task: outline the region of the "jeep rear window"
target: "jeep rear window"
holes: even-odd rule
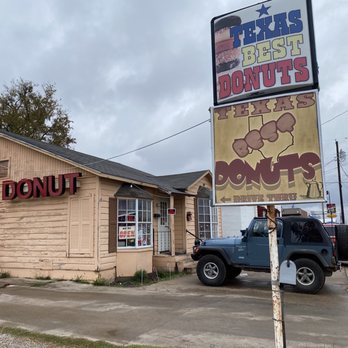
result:
[[[322,243],[323,239],[317,224],[313,221],[297,221],[291,223],[291,238],[290,242],[293,244],[312,243]]]

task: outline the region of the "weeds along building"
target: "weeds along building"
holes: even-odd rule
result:
[[[209,170],[164,176],[157,176],[120,164],[4,131],[0,131],[0,272],[9,272],[11,276],[26,277],[47,277],[65,279],[80,278],[90,280],[101,278],[110,279],[131,276],[137,271],[169,270],[182,269],[186,259],[191,252],[195,237],[208,238],[222,235],[220,210],[211,206],[212,177]]]

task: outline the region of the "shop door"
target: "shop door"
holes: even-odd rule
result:
[[[158,224],[158,251],[161,252],[165,252],[170,250],[170,231],[168,217],[168,212],[169,200],[164,200],[160,201],[160,216]]]

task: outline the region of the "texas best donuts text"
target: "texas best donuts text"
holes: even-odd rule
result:
[[[309,80],[311,76],[306,54],[303,50],[305,38],[302,32],[304,28],[300,9],[296,9],[291,11],[268,16],[234,26],[230,28],[230,36],[233,41],[233,48],[239,48],[241,52],[241,65],[237,68],[218,76],[217,82],[218,94],[218,99],[222,100],[245,93],[257,91],[261,89],[296,84],[305,83]]]

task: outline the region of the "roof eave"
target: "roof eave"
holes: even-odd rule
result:
[[[191,184],[187,187],[187,190],[191,189],[190,188],[198,183],[203,178],[208,174],[211,176],[213,175],[211,174],[210,170],[205,171],[199,178],[198,178]]]
[[[6,139],[31,149],[48,156],[52,158],[57,159],[74,167],[79,168],[86,171],[99,177],[105,178],[118,181],[125,181],[129,183],[145,186],[153,188],[159,188],[159,185],[151,184],[140,181],[135,180],[122,177],[115,176],[103,173],[99,171],[83,165],[56,154],[53,154],[49,151],[44,150],[36,146],[27,143],[18,139],[9,136],[3,133],[0,133],[0,137],[2,137]]]

